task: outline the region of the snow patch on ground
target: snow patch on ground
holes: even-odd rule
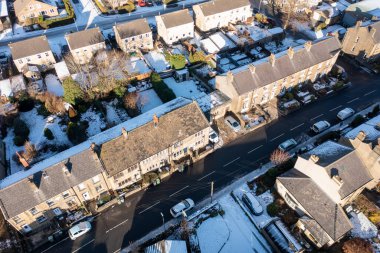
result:
[[[141,112],[144,113],[154,108],[163,104],[161,100],[153,89],[149,89],[138,93],[139,97],[139,103],[141,107]]]
[[[50,74],[48,74],[45,78],[45,83],[47,87],[47,91],[57,96],[62,96],[64,95],[64,91],[60,81],[57,76]]]
[[[197,235],[199,239],[200,247],[202,253],[220,252],[219,251],[227,241],[230,235],[230,231],[226,224],[226,223],[222,217],[219,215],[213,218],[210,218],[203,222],[197,230]]]
[[[190,80],[182,82],[178,82],[173,78],[167,78],[163,80],[173,91],[177,97],[183,97],[191,99],[195,99],[200,97],[205,96],[205,93],[200,90],[197,86],[193,80]]]
[[[354,237],[359,237],[364,239],[368,239],[376,237],[378,233],[378,230],[376,226],[361,212],[358,214],[351,212],[350,214],[351,216],[350,221],[351,221],[353,225],[353,229],[351,231],[351,235]]]
[[[157,51],[152,51],[147,54],[144,55],[144,57],[154,70],[159,73],[164,71],[170,68],[170,64],[166,61],[164,54]]]
[[[81,119],[82,121],[84,120],[88,121],[89,125],[89,126],[86,131],[89,137],[95,135],[99,133],[106,128],[106,123],[100,113],[93,110],[93,108],[91,108],[81,115]]]

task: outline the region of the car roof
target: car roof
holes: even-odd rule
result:
[[[175,205],[172,209],[177,213],[181,212],[184,208],[185,209],[186,206],[185,205],[182,200],[181,202]]]
[[[318,127],[324,126],[327,125],[327,121],[321,120],[323,121],[316,122],[314,125]]]
[[[346,108],[342,110],[338,113],[349,113],[353,111],[354,110],[350,108]]]
[[[253,208],[258,212],[261,212],[262,208],[263,209],[261,205],[255,196],[254,197],[252,193],[245,193],[245,196],[249,199],[251,203]]]

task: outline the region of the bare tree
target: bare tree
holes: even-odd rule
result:
[[[37,156],[37,151],[35,147],[35,145],[28,141],[26,141],[24,145],[25,151],[23,155],[24,158],[28,161],[32,159]]]
[[[270,159],[270,160],[273,164],[278,165],[280,165],[284,163],[289,160],[291,156],[290,157],[289,153],[283,151],[278,149],[277,149],[271,154]]]
[[[124,105],[129,115],[132,117],[139,115],[141,111],[141,108],[139,104],[138,98],[138,94],[136,92],[132,92],[126,94],[123,99]]]
[[[51,93],[47,92],[44,93],[36,95],[36,99],[37,99],[44,103],[45,108],[51,113],[55,113],[53,114],[59,113],[63,113],[67,110],[65,110],[64,102],[62,98],[55,95]]]
[[[343,244],[342,251],[345,253],[373,253],[374,251],[371,244],[367,241],[363,239],[359,238],[354,238],[347,241]]]

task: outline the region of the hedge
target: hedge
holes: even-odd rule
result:
[[[170,101],[176,98],[176,96],[172,90],[164,83],[159,75],[160,74],[154,73],[151,76],[151,80],[153,87],[153,88],[162,101],[163,102],[165,103]]]
[[[118,8],[118,12],[121,14],[125,13],[129,13],[135,11],[136,9],[135,5],[131,2],[128,2],[128,4],[124,6],[122,6]]]
[[[100,12],[102,12],[104,14],[108,14],[108,9],[101,3],[97,0],[94,0],[94,1]]]
[[[170,55],[170,63],[171,67],[177,70],[182,69],[186,66],[186,59],[183,55],[179,54],[172,54],[174,55]]]

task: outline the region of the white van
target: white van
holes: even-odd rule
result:
[[[316,123],[311,127],[311,130],[318,134],[319,133],[320,133],[326,130],[331,126],[329,122],[325,121],[320,121]]]

